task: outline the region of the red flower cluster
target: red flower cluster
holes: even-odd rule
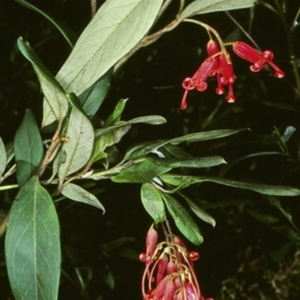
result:
[[[201,92],[207,90],[207,77],[216,76],[218,84],[216,92],[219,96],[225,93],[224,87],[228,85],[228,95],[226,99],[228,103],[235,103],[235,97],[233,91],[233,85],[236,78],[234,74],[230,55],[224,48],[221,52],[218,43],[211,39],[207,45],[207,52],[209,56],[204,61],[194,75],[183,80],[182,85],[185,90],[182,100],[181,105],[182,110],[187,107],[187,95],[190,90],[196,89]],[[251,72],[259,72],[268,63],[275,71],[275,76],[279,78],[283,78],[285,73],[272,62],[274,55],[272,51],[268,50],[261,53],[246,43],[240,41],[233,43],[227,43],[233,46],[233,52],[238,56],[253,63],[250,67]]]
[[[201,294],[198,282],[194,271],[193,262],[199,258],[199,254],[196,252],[189,252],[180,238],[173,236],[171,240],[162,242],[157,245],[158,235],[152,225],[147,234],[146,245],[146,253],[142,253],[140,256],[140,260],[145,263],[145,269],[142,280],[142,286],[143,300],[205,300],[205,299]],[[208,298],[207,300],[213,300],[212,298]]]

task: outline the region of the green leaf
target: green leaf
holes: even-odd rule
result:
[[[40,185],[36,178],[31,178],[23,187],[18,194],[12,206],[9,217],[9,224],[5,238],[5,251],[8,274],[13,293],[16,300],[37,300],[41,299],[54,300],[58,299],[58,290],[60,274],[61,253],[60,244],[59,223],[55,208],[51,198],[47,191]]]
[[[292,187],[286,186],[281,186],[260,184],[243,182],[229,179],[214,177],[201,177],[181,175],[168,174],[164,174],[160,175],[160,179],[165,182],[171,185],[178,186],[189,181],[190,183],[189,185],[197,183],[211,182],[223,185],[242,189],[251,190],[262,194],[274,196],[300,196],[300,189]]]
[[[23,186],[33,175],[37,169],[42,159],[44,154],[43,149],[43,145],[41,137],[34,117],[31,111],[27,110],[25,113],[25,116],[21,124],[16,133],[14,140],[14,146],[15,156],[17,167],[17,179],[20,186]]]
[[[130,125],[126,125],[115,129],[115,130],[102,135],[96,138],[94,144],[93,150],[91,156],[89,160],[89,164],[91,164],[98,160],[99,160],[107,156],[107,155],[104,151],[109,147],[119,142],[122,138],[129,130],[131,126]]]
[[[62,189],[61,193],[66,197],[72,200],[79,202],[85,203],[100,209],[104,211],[102,212],[105,213],[105,209],[104,207],[97,198],[97,197],[92,194],[81,187],[77,185],[70,183],[69,183]]]
[[[148,116],[142,116],[137,118],[131,119],[133,120],[127,121],[131,124],[134,124],[141,123],[153,125],[160,125],[166,123],[166,119],[160,116],[156,115],[150,115]]]
[[[157,223],[164,221],[166,218],[164,203],[160,192],[159,191],[153,184],[149,183],[144,183],[141,188],[141,198],[143,205],[145,209],[152,218]]]
[[[56,76],[57,79],[67,91],[71,91],[79,95],[93,84],[132,49],[147,33],[153,24],[155,20],[163,1],[161,0],[140,0],[122,1],[122,6],[119,0],[111,0],[105,2],[100,8],[89,24],[85,29],[79,38],[72,52],[67,60]]]
[[[66,40],[72,49],[74,46],[74,39],[72,38],[70,33],[71,31],[68,27],[68,30],[65,25],[56,20],[52,17],[51,17],[47,14],[35,6],[31,4],[26,1],[22,0],[14,0],[17,2],[34,11],[35,11],[43,16],[51,22],[60,32]],[[72,35],[74,36],[74,32]]]
[[[176,145],[181,143],[184,142],[198,142],[202,141],[213,140],[230,136],[249,129],[230,130],[232,129],[224,129],[222,130],[215,130],[203,132],[198,132],[189,134],[179,137],[173,139],[168,142],[172,144],[172,145]]]
[[[93,117],[100,107],[108,91],[110,84],[111,79],[113,72],[113,68],[111,68],[104,74],[90,87],[79,96],[79,99],[81,103],[82,108],[85,112],[88,117],[91,118]]]
[[[214,12],[219,11],[226,11],[230,10],[248,8],[253,6],[255,1],[256,0],[196,0],[189,4],[182,12],[179,17],[179,18],[178,22],[190,17],[196,15]]]
[[[187,168],[205,168],[215,166],[226,163],[226,162],[222,157],[218,156],[214,156],[210,157],[198,157],[181,159],[171,158],[164,158],[156,159],[165,165],[174,168],[186,167]]]
[[[146,142],[136,145],[128,150],[125,155],[125,159],[132,159],[137,158],[152,152],[155,152],[161,147],[168,145],[168,144],[175,145],[179,144],[183,142],[197,142],[217,139],[229,136],[241,132],[247,129],[235,130],[231,130],[227,129],[225,130],[218,130],[203,132],[198,132],[186,135],[169,140],[164,140],[152,142]]]
[[[63,143],[62,147],[60,151],[65,155],[65,162],[60,165],[58,171],[58,175],[61,185],[66,176],[73,173],[83,167],[88,161],[92,152],[94,139],[94,131],[92,126],[89,120],[85,117],[86,116],[74,107],[73,106],[70,116],[66,133],[67,141]]]
[[[68,106],[68,102],[66,98],[64,90],[58,82],[50,72],[44,65],[28,43],[21,38],[18,38],[17,44],[19,49],[26,59],[30,61],[35,71],[41,85],[41,88],[45,97],[44,105],[43,128],[57,120],[61,123],[67,112]]]
[[[0,136],[0,179],[6,167],[7,160],[6,151],[5,147],[1,138]]]
[[[183,150],[179,147],[178,147],[174,145],[168,144],[163,147],[167,150],[167,152],[170,154],[174,157],[179,158],[193,158],[193,156],[187,152]]]
[[[116,182],[125,183],[125,182],[132,183],[143,183],[150,182],[153,178],[169,171],[171,168],[160,163],[158,160],[150,159],[145,159],[134,162],[131,165],[124,169],[118,174],[112,177],[112,181]]]
[[[115,125],[115,123],[119,121],[121,117],[121,113],[122,115],[124,108],[125,110],[126,101],[127,103],[128,99],[121,99],[117,104],[112,114],[108,117],[103,126],[103,127],[107,127],[111,125]]]
[[[175,223],[177,227],[184,236],[190,241],[196,245],[198,245],[202,243],[203,242],[203,238],[201,233],[198,227],[194,221],[183,206],[176,200],[171,196],[166,194],[163,194],[163,198],[170,214],[174,220]]]
[[[216,223],[215,219],[205,211],[198,206],[195,202],[185,196],[181,195],[186,200],[188,204],[191,209],[197,216],[198,217],[205,222],[215,227]]]

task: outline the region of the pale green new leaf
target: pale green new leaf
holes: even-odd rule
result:
[[[7,270],[11,287],[16,300],[57,300],[60,274],[61,253],[60,244],[59,222],[53,202],[49,194],[39,183],[36,178],[32,177],[21,189],[12,205],[9,217],[7,232],[5,238],[5,250]]]
[[[21,124],[16,133],[14,140],[14,146],[15,156],[17,167],[17,179],[20,186],[24,185],[33,175],[37,169],[40,163],[43,158],[44,151],[43,150],[43,144],[36,122],[34,117],[31,111],[27,110],[24,118]]]
[[[179,21],[181,21],[185,19],[193,16],[196,15],[208,13],[219,11],[226,11],[230,10],[248,8],[253,6],[255,1],[256,0],[196,0],[189,4],[182,12],[179,17]]]
[[[142,203],[145,209],[155,222],[156,223],[162,222],[166,219],[165,208],[163,200],[160,192],[159,191],[153,184],[149,183],[145,183],[142,185],[141,192],[141,197]]]
[[[5,147],[1,138],[0,136],[0,178],[4,171],[5,170],[7,158],[6,153]]]
[[[117,62],[127,54],[146,34],[152,26],[162,4],[163,0],[110,0],[103,4],[79,38],[73,50],[65,63],[58,73],[56,78],[68,92],[73,92],[79,95],[88,88]]]
[[[44,110],[43,122],[42,126],[44,127],[52,123],[56,120],[61,123],[67,112],[68,106],[68,102],[65,95],[63,88],[61,86],[50,72],[44,65],[28,43],[21,38],[19,38],[17,42],[18,47],[22,54],[31,62],[34,69],[41,85],[41,88],[45,97],[44,104]]]
[[[120,120],[122,114],[124,109],[125,109],[126,103],[129,100],[127,99],[121,99],[117,104],[112,114],[108,117],[103,126],[103,127],[107,127],[113,125]]]
[[[58,172],[58,176],[61,184],[66,176],[73,173],[83,167],[88,161],[91,154],[93,148],[94,136],[94,131],[92,125],[85,115],[73,106],[70,116],[66,133],[66,137],[68,140],[64,142],[62,147],[60,151],[65,156],[65,160],[59,167]]]
[[[100,209],[103,210],[103,214],[105,212],[105,208],[104,207],[97,198],[96,196],[87,191],[81,187],[72,183],[68,183],[62,190],[61,193],[66,197],[72,200],[90,205]]]

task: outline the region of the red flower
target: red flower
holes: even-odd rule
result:
[[[250,70],[253,72],[258,72],[267,64],[269,64],[275,71],[275,76],[279,78],[283,78],[285,76],[284,72],[275,65],[272,61],[274,57],[273,51],[267,50],[261,53],[256,50],[249,45],[243,42],[238,41],[238,42],[233,43],[233,49],[234,53],[243,59],[244,59],[253,63],[254,64],[250,66]]]
[[[180,238],[174,236],[167,241],[164,241],[156,245],[154,251],[151,250],[154,243],[149,243],[149,232],[152,234],[154,230],[153,225],[147,233],[146,252],[147,254],[140,255],[141,261],[145,263],[145,268],[142,280],[142,291],[144,300],[205,300],[200,291],[199,285],[194,271],[193,262],[199,258],[199,254],[196,252],[189,252]],[[214,300],[210,298],[206,300]]]
[[[217,85],[216,92],[219,96],[225,93],[224,86],[228,86],[228,95],[226,99],[228,103],[235,103],[235,97],[233,91],[233,87],[236,77],[233,72],[233,68],[231,58],[229,54],[224,47],[224,43],[221,50],[220,49],[219,44],[215,41],[211,39],[207,44],[207,52],[209,56],[200,66],[192,78],[188,77],[183,80],[182,85],[185,90],[180,106],[183,111],[187,106],[187,96],[189,91],[195,89],[201,92],[207,90],[207,83],[206,81],[209,76],[217,76]],[[237,42],[233,43],[228,43],[225,45],[233,45],[233,51],[240,57],[253,63],[250,67],[251,72],[259,72],[268,63],[275,71],[275,76],[279,78],[284,77],[285,73],[272,62],[274,55],[272,51],[268,50],[261,53],[256,50],[249,45],[243,42]]]
[[[187,107],[187,103],[186,98],[189,90],[192,90],[196,88],[199,92],[205,91],[207,88],[207,83],[206,81],[207,77],[212,76],[216,73],[218,64],[217,61],[214,57],[208,57],[200,66],[199,68],[193,76],[192,78],[185,78],[182,83],[182,85],[185,90],[182,100],[181,105],[181,109],[183,110]]]

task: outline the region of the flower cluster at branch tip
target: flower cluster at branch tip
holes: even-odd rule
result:
[[[228,94],[226,98],[228,103],[235,103],[235,98],[233,90],[233,85],[235,81],[236,77],[233,72],[231,57],[225,48],[228,45],[232,45],[233,51],[239,57],[252,63],[249,69],[253,72],[258,72],[267,64],[275,70],[275,76],[278,78],[283,78],[285,73],[272,62],[274,55],[272,51],[268,50],[261,53],[246,43],[238,41],[233,43],[222,44],[221,51],[218,43],[211,38],[207,44],[208,59],[206,58],[192,77],[188,77],[183,80],[182,85],[185,90],[180,107],[183,111],[187,106],[187,95],[190,90],[196,89],[200,92],[205,91],[208,85],[206,81],[208,77],[217,76],[217,83],[216,94],[221,95],[225,93],[224,87],[228,85]]]
[[[206,299],[201,294],[198,282],[194,271],[193,262],[199,258],[199,253],[193,251],[189,252],[181,239],[176,236],[172,236],[169,241],[164,241],[158,244],[158,235],[152,224],[147,234],[146,243],[146,253],[140,254],[139,259],[146,264],[142,280],[142,286],[143,300],[204,300]],[[211,297],[205,300],[209,300],[213,300]]]

